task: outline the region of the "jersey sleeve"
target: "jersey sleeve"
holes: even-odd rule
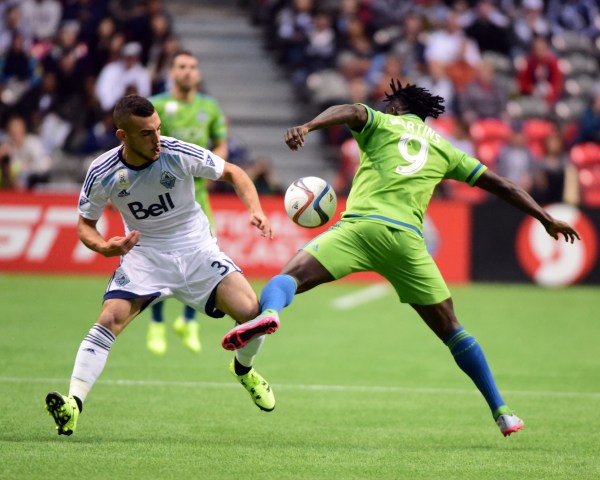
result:
[[[381,113],[374,110],[368,106],[362,103],[358,103],[355,105],[361,106],[366,109],[367,113],[367,120],[362,130],[359,132],[350,129],[351,133],[356,140],[359,145],[366,143],[376,129],[379,124],[381,120]]]
[[[224,170],[225,160],[220,157],[209,150],[190,143],[181,141],[171,137],[161,137],[161,144],[165,146],[168,153],[172,155],[177,155],[182,161],[182,165],[185,172],[195,177],[203,177],[212,180],[216,180],[220,178]]]
[[[475,182],[488,168],[477,159],[457,150],[459,152],[458,160],[450,170],[449,169],[444,178],[465,182],[472,186],[473,186]]]
[[[90,168],[87,174],[82,187],[79,198],[78,211],[79,215],[90,220],[98,220],[101,216],[109,198],[105,189],[99,179],[95,177],[93,170]]]

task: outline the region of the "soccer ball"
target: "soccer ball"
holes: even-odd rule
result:
[[[321,178],[315,177],[303,177],[294,181],[288,188],[285,194],[284,201],[285,210],[290,219],[297,224],[306,228],[315,228],[325,225],[332,217],[336,211],[337,203],[337,197],[331,185]]]

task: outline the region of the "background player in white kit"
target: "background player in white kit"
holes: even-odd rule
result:
[[[81,344],[76,357],[68,396],[53,391],[46,396],[46,407],[55,421],[58,434],[72,435],[87,394],[103,370],[111,347],[118,334],[145,308],[157,300],[172,297],[213,317],[228,315],[241,324],[258,316],[259,307],[256,295],[234,262],[220,250],[209,228],[208,220],[194,199],[194,176],[230,182],[250,213],[250,222],[261,230],[263,236],[272,238],[271,225],[262,210],[256,190],[251,180],[240,168],[225,161],[208,150],[173,138],[160,136],[160,119],[151,102],[141,96],[131,95],[121,99],[115,107],[114,116],[118,136],[124,144],[99,156],[89,168],[80,194],[78,232],[80,240],[89,248],[105,256],[121,256],[121,261],[108,285],[100,315]],[[262,336],[237,352],[229,369],[247,390],[258,407],[270,412],[275,406],[274,396],[268,384],[251,366],[263,340]],[[122,214],[126,231],[125,236],[105,239],[95,227],[109,199]]]

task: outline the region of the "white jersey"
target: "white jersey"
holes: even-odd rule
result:
[[[160,136],[161,152],[158,159],[141,167],[129,166],[122,157],[122,146],[114,148],[95,159],[88,170],[79,199],[79,214],[86,219],[98,220],[109,199],[122,215],[126,233],[135,230],[140,232],[139,245],[150,247],[162,251],[174,251],[216,242],[211,234],[207,217],[195,200],[194,177],[203,177],[213,180],[220,178],[224,169],[225,161],[207,149],[170,137]]]

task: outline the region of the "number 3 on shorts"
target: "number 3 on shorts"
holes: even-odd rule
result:
[[[415,173],[421,169],[425,164],[428,158],[429,143],[425,139],[406,133],[405,132],[400,139],[398,146],[401,158],[409,163],[409,165],[403,166],[398,166],[395,171],[398,174],[407,176]],[[419,151],[415,154],[408,152],[408,144],[413,140],[419,143]]]

